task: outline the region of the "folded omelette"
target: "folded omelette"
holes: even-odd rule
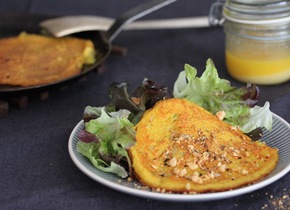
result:
[[[226,123],[199,106],[185,99],[180,99],[174,98],[160,101],[151,109],[146,111],[139,123],[136,126],[136,144],[128,151],[131,157],[136,178],[143,184],[152,188],[168,192],[193,193],[201,193],[231,190],[254,182],[269,174],[275,167],[278,161],[278,153],[277,149],[269,147],[265,143],[258,141],[253,141],[239,130],[235,127]]]

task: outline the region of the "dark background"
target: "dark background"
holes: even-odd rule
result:
[[[279,199],[285,209],[290,208],[289,197],[283,200],[283,196],[289,195],[290,178],[289,173],[278,181],[260,190],[240,196],[223,200],[208,202],[187,202],[189,203],[159,201],[140,198],[112,190],[90,179],[77,168],[69,157],[67,146],[69,136],[73,128],[81,119],[84,108],[88,105],[99,106],[105,105],[108,101],[107,91],[110,84],[114,81],[120,82],[128,81],[132,89],[138,86],[145,77],[156,81],[172,89],[174,82],[186,62],[199,69],[199,76],[205,68],[205,63],[208,58],[212,58],[218,70],[221,77],[231,80],[234,85],[241,86],[242,84],[231,79],[226,71],[224,59],[224,37],[223,28],[215,28],[137,31],[124,31],[113,41],[113,45],[125,47],[129,50],[126,56],[112,54],[107,58],[100,73],[92,72],[83,80],[70,84],[64,88],[49,91],[49,97],[41,101],[39,92],[29,96],[28,106],[24,108],[10,103],[8,115],[0,119],[0,209],[161,209],[279,209]],[[144,1],[140,0],[108,0],[104,1],[98,0],[3,0],[0,5],[0,16],[6,14],[36,14],[54,16],[85,14],[112,17],[116,18],[122,13]],[[208,15],[210,6],[214,1],[206,0],[200,1],[180,0],[147,16],[142,19],[183,17]],[[289,122],[290,118],[290,82],[279,85],[260,86],[261,91],[260,106],[266,101],[271,102],[271,110]],[[24,19],[16,24],[24,26],[28,23]]]

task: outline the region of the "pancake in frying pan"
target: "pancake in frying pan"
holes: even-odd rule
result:
[[[0,84],[5,85],[28,86],[42,85],[56,82],[71,77],[80,73],[84,65],[89,65],[95,63],[95,50],[92,41],[73,37],[55,38],[41,35],[21,33],[19,36],[0,39]]]

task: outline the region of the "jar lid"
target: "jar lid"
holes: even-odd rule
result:
[[[285,22],[290,22],[290,1],[272,0],[228,0],[224,3],[223,8],[222,15],[224,19],[229,20],[235,22],[247,24],[271,24]]]

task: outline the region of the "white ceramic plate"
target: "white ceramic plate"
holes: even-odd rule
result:
[[[73,161],[82,172],[94,180],[106,186],[119,191],[136,196],[153,199],[172,201],[207,201],[228,198],[240,195],[254,191],[266,186],[278,180],[290,171],[290,125],[284,119],[273,113],[273,129],[271,132],[265,131],[262,140],[266,142],[267,145],[278,148],[280,158],[277,167],[266,177],[260,181],[252,185],[230,191],[199,194],[170,194],[153,192],[146,188],[141,186],[137,181],[131,181],[123,180],[116,176],[116,175],[103,172],[97,169],[91,164],[89,160],[76,151],[76,145],[79,140],[77,136],[79,131],[84,128],[84,124],[81,120],[73,130],[70,136],[68,145],[69,153]]]

